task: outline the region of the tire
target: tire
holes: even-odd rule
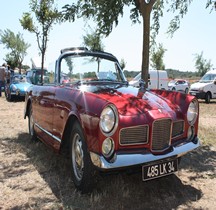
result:
[[[5,96],[7,101],[10,102],[11,102],[13,98],[10,93],[9,94],[6,90],[5,92]]]
[[[70,154],[72,178],[75,186],[79,190],[83,193],[88,193],[92,191],[93,190],[93,186],[95,182],[95,170],[91,161],[90,157],[85,140],[80,124],[76,121],[72,129],[70,137]]]
[[[34,126],[34,122],[32,114],[33,110],[32,111],[32,106],[31,104],[29,108],[28,119],[28,124],[29,134],[31,138],[32,141],[33,139],[33,141],[37,140],[37,136],[35,132]]]
[[[211,97],[211,93],[209,92],[207,92],[205,96],[205,101],[208,105],[210,103]]]

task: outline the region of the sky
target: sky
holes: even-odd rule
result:
[[[180,29],[177,30],[172,38],[166,34],[169,23],[174,14],[164,13],[164,17],[160,20],[160,31],[156,39],[156,43],[161,43],[166,50],[164,57],[165,68],[169,70],[169,68],[181,71],[196,71],[195,64],[195,55],[203,53],[203,58],[210,60],[214,68],[216,68],[216,29],[215,25],[216,15],[216,11],[210,12],[210,8],[206,9],[205,7],[207,0],[193,0],[186,15],[181,21]],[[112,33],[107,37],[102,39],[106,51],[116,56],[120,62],[122,58],[126,63],[126,69],[130,71],[140,71],[141,67],[142,49],[142,35],[143,33],[142,24],[132,24],[132,23],[129,17],[129,8],[125,7],[124,16],[119,19],[119,23],[117,27],[114,27]],[[88,25],[90,25],[94,30],[95,24],[91,21],[86,24],[81,18],[73,23],[63,23],[59,25],[54,25],[50,33],[45,64],[49,70],[53,70],[55,61],[60,54],[60,50],[64,48],[82,46],[83,40],[83,36],[86,35],[86,31],[89,32]],[[24,12],[29,12],[29,0],[1,0],[1,7],[0,18],[0,30],[10,29],[12,31],[16,34],[20,32],[27,43],[31,44],[27,51],[27,55],[22,63],[31,66],[31,58],[35,59],[38,58],[39,51],[36,40],[36,35],[29,32],[23,29],[19,22]],[[5,54],[9,52],[1,43],[0,45],[0,65],[4,62]],[[70,3],[72,1],[66,0],[58,0],[57,3],[60,6]]]

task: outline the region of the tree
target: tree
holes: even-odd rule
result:
[[[123,70],[125,69],[126,65],[126,63],[124,59],[122,58],[120,61],[120,65]]]
[[[5,61],[13,68],[18,67],[21,74],[22,63],[24,59],[24,58],[27,54],[27,50],[30,46],[31,45],[25,42],[21,33],[18,33],[16,36],[11,30],[7,29],[3,31],[0,31],[0,44],[3,44],[9,51],[10,49],[10,53],[7,54],[6,57]]]
[[[202,54],[196,54],[195,57],[195,67],[197,70],[200,76],[203,76],[206,72],[212,68],[211,60],[208,60],[207,62],[207,60],[203,58],[203,52],[200,53]]]
[[[159,20],[163,15],[163,11],[166,5],[169,9],[166,11],[175,13],[174,17],[171,21],[169,26],[168,31],[171,35],[180,27],[180,19],[187,13],[189,5],[193,0],[186,0],[182,1],[178,0],[173,0],[171,1],[165,0],[113,0],[109,1],[105,0],[87,0],[89,1],[78,0],[78,4],[79,12],[77,11],[78,17],[84,17],[88,20],[89,18],[93,18],[97,23],[98,28],[101,34],[105,34],[107,36],[111,33],[114,25],[117,26],[119,21],[119,17],[123,15],[125,6],[131,6],[131,12],[130,17],[133,23],[140,22],[139,18],[142,17],[143,29],[143,39],[142,62],[141,70],[142,72],[142,77],[145,81],[147,87],[148,81],[149,60],[150,38],[150,28],[152,28],[152,41],[158,32],[160,27]],[[74,5],[65,5],[64,8],[65,19],[69,19],[70,16],[74,18],[74,10],[75,6]],[[150,26],[151,12],[153,21],[152,27]]]
[[[96,30],[89,33],[88,33],[84,36],[83,37],[83,42],[84,46],[88,47],[91,50],[104,51],[104,45],[102,43],[101,36]],[[99,73],[100,63],[100,58],[97,58],[98,67],[98,71]]]
[[[206,8],[211,7],[212,12],[214,10],[216,10],[216,0],[207,0]]]
[[[152,64],[151,65],[154,69],[159,70],[163,70],[165,69],[165,65],[163,61],[163,59],[166,49],[164,49],[162,44],[159,44],[159,46],[157,50],[155,52],[155,50],[152,52],[151,59]]]
[[[105,48],[102,42],[102,36],[96,31],[98,30],[93,31],[91,28],[91,33],[87,33],[84,37],[83,35],[83,42],[84,46],[88,47],[91,50],[104,51],[104,47]]]
[[[54,0],[30,0],[30,7],[31,13],[25,12],[27,13],[23,13],[22,19],[20,19],[20,22],[23,28],[28,31],[36,34],[37,42],[41,55],[41,66],[42,70],[41,79],[41,84],[43,81],[43,75],[44,65],[45,55],[47,48],[47,44],[49,37],[49,33],[52,28],[53,24],[57,23],[57,22],[61,17],[61,16],[57,9],[54,5]],[[31,17],[31,14],[34,14],[39,26],[34,23],[33,21],[33,17]],[[40,25],[40,30],[39,28]]]

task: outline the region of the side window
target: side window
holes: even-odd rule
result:
[[[71,82],[73,80],[72,76],[73,68],[73,64],[71,56],[67,56],[69,57],[64,58],[61,60],[60,71],[60,83],[63,84]]]

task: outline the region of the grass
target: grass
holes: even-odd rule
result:
[[[30,141],[27,131],[27,122],[21,117],[23,113],[23,102],[11,103],[5,102],[0,99],[0,107],[5,107],[0,110],[1,122],[4,129],[0,136],[0,194],[1,198],[0,203],[0,209],[49,209],[80,210],[87,209],[91,210],[104,209],[113,210],[123,210],[132,209],[136,210],[147,209],[210,209],[214,209],[214,203],[215,179],[215,166],[216,152],[211,148],[216,146],[215,139],[216,111],[216,101],[212,101],[211,105],[200,102],[200,116],[199,133],[203,146],[198,150],[188,154],[183,158],[179,169],[179,173],[159,179],[146,182],[141,182],[141,174],[130,174],[124,173],[101,176],[94,190],[91,194],[81,195],[75,188],[71,179],[69,160],[62,156],[54,153],[51,149],[39,141]],[[9,114],[6,110],[16,110],[16,114]],[[22,126],[16,127],[22,124]]]
[[[211,145],[215,147],[216,147],[215,135],[216,127],[216,100],[212,100],[210,104],[207,104],[202,101],[200,101],[200,107],[199,126],[199,136],[201,140],[204,145]]]

